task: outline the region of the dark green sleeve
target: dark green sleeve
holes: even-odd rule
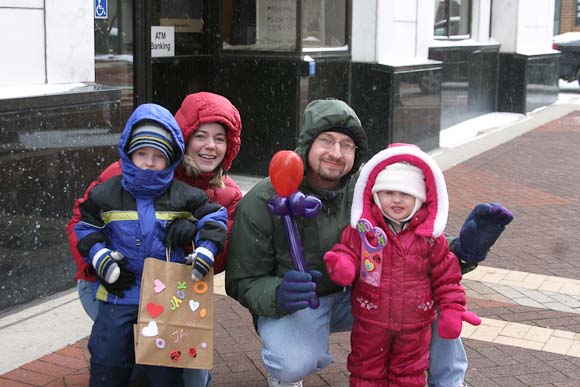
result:
[[[230,240],[225,277],[227,294],[237,300],[255,316],[281,317],[277,306],[276,295],[277,289],[281,283],[282,279],[276,276],[276,248],[273,243],[273,218],[266,206],[267,187],[261,182],[246,194],[238,205],[234,219]]]
[[[460,262],[461,271],[462,275],[472,271],[477,268],[478,264],[476,263],[470,263],[464,262],[458,255],[459,264]],[[457,256],[455,252],[455,243],[458,238],[456,236],[452,237],[451,237],[447,235],[447,240],[449,244],[450,250]]]

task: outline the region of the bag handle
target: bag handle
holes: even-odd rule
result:
[[[170,246],[166,247],[166,261],[169,262],[170,262]],[[192,241],[192,250],[195,250],[195,244],[193,240]]]

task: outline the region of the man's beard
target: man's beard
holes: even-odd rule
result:
[[[327,168],[322,167],[321,163],[320,162],[317,171],[317,173],[320,179],[327,182],[334,183],[338,182],[343,178],[344,174],[343,175],[343,170],[338,170]]]

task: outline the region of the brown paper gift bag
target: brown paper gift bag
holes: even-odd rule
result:
[[[214,331],[213,282],[213,268],[203,280],[195,283],[191,278],[191,265],[174,263],[149,257],[145,261],[141,286],[138,320],[134,327],[136,364],[140,364],[186,368],[209,369],[213,368],[213,335]]]

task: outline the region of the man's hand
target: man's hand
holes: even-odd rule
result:
[[[284,275],[283,280],[277,291],[277,300],[279,309],[287,314],[291,314],[297,311],[305,308],[309,306],[309,301],[316,296],[316,283],[312,281],[315,279],[321,278],[321,273],[315,270],[312,270],[308,273],[295,270],[290,270]]]
[[[164,242],[165,247],[178,246],[184,247],[190,245],[191,245],[197,231],[197,227],[195,223],[189,220],[182,218],[180,218],[173,221],[169,226]]]
[[[513,214],[506,208],[496,203],[483,203],[477,205],[471,212],[466,219],[460,231],[459,238],[455,243],[454,250],[455,254],[463,261],[469,263],[477,263],[483,261],[486,257],[489,250],[499,237],[506,227],[513,219]]]

